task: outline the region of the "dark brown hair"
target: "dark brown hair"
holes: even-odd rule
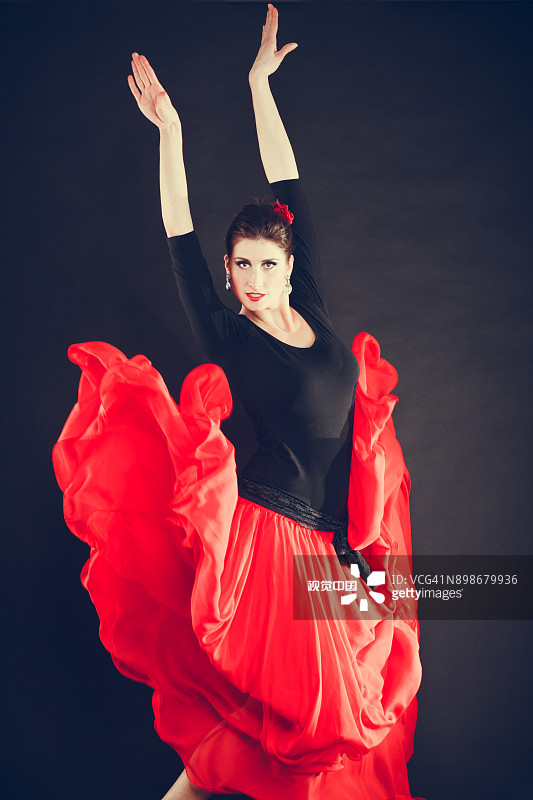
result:
[[[229,227],[226,237],[226,243],[227,253],[230,258],[236,243],[239,239],[255,239],[264,238],[274,242],[285,251],[288,259],[292,252],[292,235],[291,226],[279,213],[274,210],[272,203],[256,201],[255,203],[247,204],[236,214]]]

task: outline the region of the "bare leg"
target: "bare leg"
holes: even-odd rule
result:
[[[196,786],[189,780],[185,770],[183,770],[179,777],[162,799],[163,800],[203,800],[212,796],[214,793]]]

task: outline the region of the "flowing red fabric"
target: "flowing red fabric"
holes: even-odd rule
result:
[[[98,612],[100,638],[121,674],[152,686],[156,732],[179,753],[192,783],[217,793],[244,793],[258,800],[408,800],[410,796],[406,764],[412,753],[421,672],[418,622],[394,618],[366,619],[355,605],[351,619],[293,619],[293,555],[333,556],[332,533],[310,530],[278,513],[239,497],[233,446],[220,430],[220,422],[231,413],[232,400],[225,373],[216,365],[204,364],[191,371],[183,383],[178,406],[149,360],[140,354],[130,359],[109,343],[90,342],[70,346],[67,356],[82,369],[78,399],[52,452],[56,477],[64,495],[64,514],[69,529],[92,548],[80,576]],[[364,332],[354,339],[353,351],[359,363],[349,501],[349,540],[366,556],[411,553],[408,498],[409,478],[391,420],[397,373],[380,355],[377,341]],[[331,559],[333,580],[350,577],[338,559]]]

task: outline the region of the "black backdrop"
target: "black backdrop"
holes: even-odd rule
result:
[[[161,798],[181,770],[177,755],[154,733],[150,690],[119,675],[99,641],[97,616],[78,579],[88,549],[67,531],[51,464],[51,449],[76,398],[79,371],[65,357],[69,343],[100,339],[150,358],[177,399],[184,374],[202,360],[175,291],[159,210],[157,132],[139,113],[125,81],[132,49],[147,54],[182,116],[193,218],[221,292],[225,228],[235,210],[251,196],[268,192],[258,153],[246,75],[258,45],[265,3],[0,3],[4,155],[2,160],[3,230],[5,455],[2,602],[4,613],[4,796],[12,798]],[[299,41],[271,83],[294,148],[316,225],[327,278],[327,300],[338,331],[348,344],[359,330],[370,330],[400,374],[396,425],[412,477],[413,550],[427,554],[530,553],[531,230],[531,4],[510,2],[326,3],[280,3],[280,43]],[[413,793],[435,800],[526,796],[533,787],[530,764],[530,622],[511,621],[421,621],[421,652],[424,671],[414,755],[409,766]],[[239,406],[225,428],[243,462],[253,447],[251,430]]]

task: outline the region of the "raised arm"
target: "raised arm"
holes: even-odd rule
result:
[[[259,51],[249,74],[249,82],[251,90],[260,154],[267,179],[270,183],[299,177],[294,154],[269,86],[269,75],[276,71],[286,54],[297,47],[296,43],[288,43],[277,52],[276,38],[278,25],[278,12],[272,4],[268,4],[268,10]]]
[[[128,76],[128,83],[141,111],[160,130],[160,180],[162,213],[173,269],[181,300],[197,340],[209,359],[222,364],[229,342],[234,351],[239,342],[239,330],[236,324],[236,315],[223,304],[217,294],[197,236],[194,230],[189,207],[186,178],[182,150],[182,136],[180,119],[167,94],[159,82],[147,59],[134,53],[132,59],[133,76]]]
[[[286,54],[298,46],[294,41],[277,51],[276,39],[278,24],[278,13],[273,4],[269,5],[260,48],[249,74],[260,154],[265,172],[276,199],[288,206],[294,217],[292,228],[295,265],[291,277],[294,292],[291,296],[291,304],[327,312],[323,298],[320,262],[316,238],[309,210],[301,184],[293,151],[269,87],[269,75],[276,71]]]
[[[136,53],[132,53],[132,67],[133,75],[128,75],[128,83],[141,111],[160,130],[160,187],[163,222],[168,237],[184,234],[194,229],[190,212],[183,152],[182,128],[180,118],[147,59]]]

